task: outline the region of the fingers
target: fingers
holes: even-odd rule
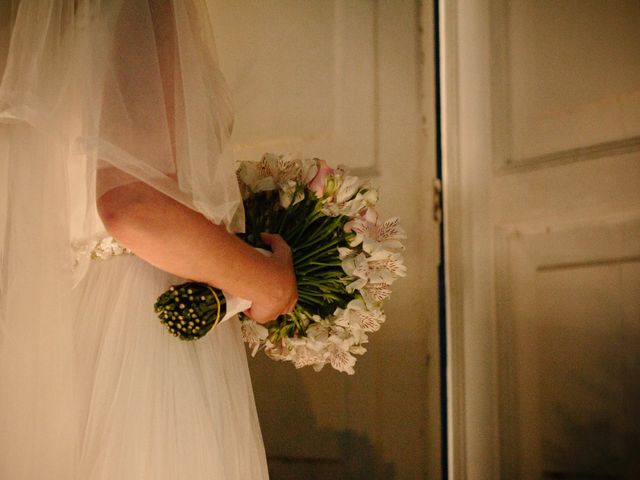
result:
[[[264,232],[260,234],[262,241],[271,247],[272,253],[271,257],[273,273],[273,283],[272,294],[266,301],[255,304],[251,308],[245,312],[249,317],[259,323],[266,323],[275,319],[280,315],[285,315],[291,313],[294,309],[297,302],[297,292],[295,274],[293,267],[293,257],[292,250],[286,242],[280,235]]]
[[[258,311],[259,309],[250,308],[242,312],[246,315],[253,320],[260,324],[265,324],[275,320],[281,315],[285,314],[290,312],[283,312],[279,314],[270,313],[262,313]]]
[[[294,310],[297,303],[297,295],[284,310],[279,313],[274,313],[272,310],[271,313],[263,312],[259,306],[256,308],[251,307],[243,311],[245,315],[259,323],[263,324],[277,319],[281,315],[285,315],[290,313]]]
[[[284,247],[288,247],[288,245],[283,238],[279,234],[275,234],[264,232],[260,234],[262,240],[273,248],[275,249]]]
[[[261,232],[260,235],[261,239],[267,244],[271,246],[276,236],[277,238],[279,235],[266,232]]]
[[[291,249],[282,236],[278,234],[273,234],[265,232],[260,234],[263,241],[271,247],[273,253],[279,256],[284,254],[288,257],[292,256]]]

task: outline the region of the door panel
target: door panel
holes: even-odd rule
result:
[[[496,252],[497,262],[504,262],[496,279],[499,365],[498,370],[502,409],[500,413],[503,462],[503,478],[579,478],[587,474],[594,478],[636,478],[632,474],[640,465],[635,447],[640,439],[640,422],[635,414],[640,408],[639,385],[632,380],[639,378],[640,302],[637,287],[640,283],[640,215],[623,220],[597,222],[590,225],[566,226],[524,233],[520,230],[502,231]]]
[[[561,3],[553,0],[521,1],[496,0],[491,2],[491,14],[493,98],[497,163],[502,166],[518,165],[588,156],[601,156],[616,151],[640,148],[640,58],[638,54],[640,5],[637,1],[566,0]]]
[[[435,144],[432,3],[408,1],[272,0],[259,2],[212,0],[210,4],[221,64],[232,89],[237,114],[233,140],[237,159],[258,159],[265,151],[286,152],[327,159],[331,164],[346,164],[355,174],[370,177],[381,187],[380,211],[384,216],[399,215],[408,235],[406,255],[409,277],[398,282],[386,309],[387,321],[381,331],[371,336],[367,353],[357,361],[355,377],[339,374],[328,367],[318,373],[265,359],[261,353],[249,362],[272,479],[395,479],[438,478],[440,472],[440,423],[438,363],[437,296],[438,228],[432,217],[431,187],[435,173]]]
[[[450,303],[452,442],[452,478],[523,480],[546,478],[632,479],[640,477],[640,456],[634,448],[640,434],[638,381],[640,229],[640,96],[640,4],[636,1],[477,0],[472,2],[443,0],[445,193]]]

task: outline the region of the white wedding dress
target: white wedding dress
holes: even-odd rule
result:
[[[235,232],[242,223],[242,207],[228,142],[232,119],[227,91],[217,63],[205,0],[0,0],[0,480],[245,480],[269,478],[238,319],[229,320],[196,342],[183,342],[169,335],[152,311],[155,300],[170,285],[184,281],[154,267],[112,243],[96,212],[96,197],[111,188],[141,180]]]

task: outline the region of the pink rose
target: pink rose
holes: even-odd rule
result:
[[[324,160],[316,159],[318,171],[314,178],[308,183],[308,188],[311,190],[321,199],[324,194],[325,187],[326,181],[326,177],[335,173],[334,169],[330,168]]]

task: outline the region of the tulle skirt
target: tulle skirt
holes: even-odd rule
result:
[[[5,393],[2,415],[14,422],[3,422],[2,444],[8,448],[3,452],[0,478],[39,480],[52,478],[86,480],[243,480],[268,478],[265,456],[239,324],[237,317],[219,326],[202,339],[192,342],[180,341],[167,333],[153,312],[154,301],[167,287],[181,280],[157,269],[135,256],[125,255],[102,261],[93,260],[86,276],[72,292],[68,305],[71,314],[72,340],[65,348],[71,348],[74,371],[68,406],[60,410],[61,396],[51,395],[51,415],[28,409],[33,395],[48,395],[38,385],[38,379],[16,379],[16,388],[10,388],[12,367],[0,365]],[[57,439],[52,433],[56,429],[50,422],[61,422]],[[29,415],[37,415],[36,423],[29,421]],[[39,436],[38,421],[45,438]],[[56,411],[67,411],[62,418]],[[22,415],[25,429],[20,431]]]
[[[221,325],[200,340],[192,342],[181,341],[168,334],[153,312],[153,305],[158,295],[180,279],[157,269],[135,256],[126,255],[103,261],[93,261],[88,274],[73,293],[77,387],[79,443],[76,479],[148,479],[161,480],[262,479],[268,477],[264,452],[239,323],[237,317]]]

